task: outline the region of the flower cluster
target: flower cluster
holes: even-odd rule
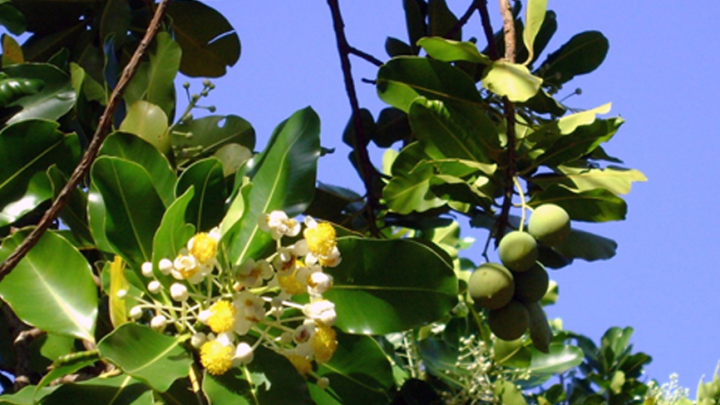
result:
[[[207,372],[216,375],[224,374],[232,367],[252,362],[255,348],[261,345],[285,356],[303,376],[312,375],[312,362],[320,364],[330,360],[337,347],[336,333],[333,328],[336,318],[335,305],[322,296],[334,285],[332,276],[324,272],[324,268],[337,266],[341,260],[333,225],[306,217],[303,224],[278,210],[261,216],[258,223],[260,229],[269,233],[276,242],[275,253],[263,258],[248,258],[232,265],[223,265],[224,260],[217,259],[222,249],[220,231],[216,229],[194,235],[175,258],[165,258],[156,263],[143,263],[142,274],[148,279],[146,295],[136,298],[138,304],[131,309],[130,318],[147,321],[152,328],[161,331],[191,334],[190,342],[199,352],[200,361]],[[318,385],[327,386],[327,379],[318,378]],[[291,238],[295,243],[282,243]]]

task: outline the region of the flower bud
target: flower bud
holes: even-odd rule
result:
[[[235,354],[233,358],[234,362],[245,364],[252,362],[254,355],[252,347],[248,343],[244,342],[240,342],[236,348]]]
[[[170,273],[173,268],[173,262],[170,260],[166,258],[163,259],[162,258],[158,264],[158,268],[160,272],[164,275],[166,275],[170,274]]]
[[[328,378],[324,377],[322,377],[318,379],[316,383],[319,388],[323,390],[329,387],[330,383]]]
[[[159,281],[155,280],[154,280],[150,282],[147,287],[149,292],[153,294],[157,294],[160,290],[162,287],[161,283]]]
[[[134,320],[138,319],[143,315],[143,311],[141,307],[139,306],[136,306],[132,307],[129,313],[129,317]]]
[[[141,271],[142,275],[148,278],[152,278],[153,276],[153,264],[150,262],[143,262],[141,266]]]
[[[180,302],[185,302],[188,298],[188,292],[186,286],[182,284],[178,283],[173,283],[170,288],[170,294],[173,300]]]
[[[167,319],[162,315],[157,315],[151,319],[150,326],[154,329],[160,331],[164,329],[167,324]]]

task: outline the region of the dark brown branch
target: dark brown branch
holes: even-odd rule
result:
[[[450,38],[456,34],[469,20],[475,10],[480,8],[481,2],[486,0],[474,0],[466,11],[460,18],[456,24],[444,35],[444,38]]]
[[[136,71],[141,58],[147,50],[158,31],[170,0],[161,0],[156,9],[146,33],[123,72],[117,85],[113,91],[106,107],[100,119],[92,140],[85,154],[65,186],[60,192],[50,208],[46,212],[38,224],[26,238],[0,266],[0,282],[10,272],[39,240],[49,227],[56,219],[66,204],[69,197],[85,176],[96,157],[100,147],[111,129],[112,118],[115,110],[122,100],[122,95],[130,80]]]
[[[491,23],[489,14],[487,6],[487,0],[482,0],[479,9],[483,29],[488,45],[488,49],[489,57],[493,60],[499,59],[498,53],[493,30]]]
[[[378,67],[383,65],[384,63],[378,59],[371,55],[362,51],[358,50],[358,49],[353,47],[349,47],[348,52],[355,55],[373,64]]]
[[[514,105],[507,97],[503,97],[504,115],[506,120],[507,136],[507,164],[505,180],[503,201],[500,215],[497,222],[497,226],[495,235],[497,244],[501,240],[505,233],[505,229],[509,222],[508,220],[514,192],[514,180],[516,173],[516,147],[515,142],[516,138],[515,127],[515,109]],[[503,19],[503,29],[505,45],[505,59],[511,63],[515,63],[515,28],[509,0],[500,0],[500,9]]]
[[[364,131],[361,118],[359,104],[353,80],[349,55],[353,49],[348,43],[344,30],[344,24],[340,10],[338,0],[327,0],[331,12],[344,81],[352,112],[353,125],[355,132],[355,143],[354,152],[357,157],[362,179],[366,189],[368,202],[368,221],[372,230],[376,231],[375,222],[375,215],[374,210],[379,206],[379,197],[375,194],[373,183],[377,176],[376,170],[370,161],[367,146],[369,142]]]

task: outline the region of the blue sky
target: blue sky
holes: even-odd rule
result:
[[[609,326],[634,326],[634,349],[650,354],[654,358],[647,375],[664,383],[671,373],[678,373],[681,385],[691,388],[693,397],[700,376],[710,377],[720,357],[720,247],[716,241],[719,220],[714,211],[720,189],[717,157],[720,147],[715,119],[720,83],[717,75],[720,2],[705,0],[690,2],[637,0],[575,1],[549,1],[549,8],[557,11],[559,28],[548,49],[553,50],[582,30],[601,30],[610,40],[610,51],[604,64],[595,73],[580,77],[566,87],[568,92],[579,86],[584,91],[567,102],[574,107],[589,108],[613,101],[612,115],[621,115],[627,122],[605,149],[646,174],[650,182],[636,184],[628,197],[629,209],[627,221],[583,227],[619,242],[618,256],[608,261],[591,263],[579,262],[550,275],[560,284],[560,302],[548,310],[551,317],[562,317],[565,327],[598,339]],[[310,104],[321,116],[323,146],[336,148],[336,154],[321,158],[319,180],[362,190],[346,159],[349,149],[339,141],[350,111],[343,85],[329,11],[325,1],[251,1],[211,0],[207,3],[222,12],[239,32],[243,47],[240,61],[218,84],[209,101],[218,106],[218,113],[242,115],[256,127],[261,148],[275,125],[298,109]],[[401,1],[374,0],[340,1],[350,44],[385,61],[384,42],[387,35],[406,39]],[[374,78],[376,69],[355,57],[352,62],[361,105],[376,113],[384,107],[371,85],[360,83],[359,78]],[[477,16],[473,18],[464,34],[482,38]],[[464,11],[468,0],[447,0],[457,15]],[[489,1],[496,29],[500,23],[495,2]],[[480,245],[469,256],[479,262]],[[372,156],[379,166],[379,153]]]

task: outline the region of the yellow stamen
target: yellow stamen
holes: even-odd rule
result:
[[[201,347],[200,354],[201,363],[210,374],[217,375],[221,375],[228,371],[232,365],[233,350],[232,346],[226,346],[216,340],[205,342]]]

